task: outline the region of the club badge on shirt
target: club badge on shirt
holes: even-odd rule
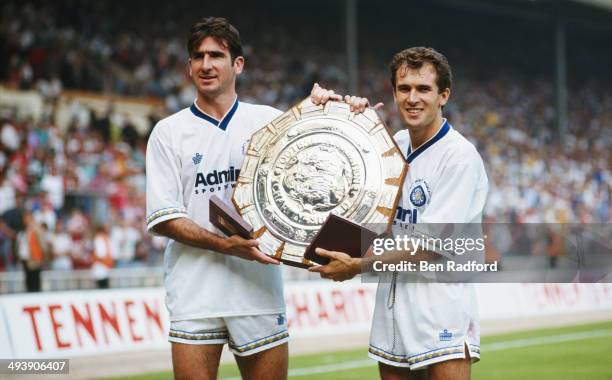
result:
[[[426,181],[422,179],[419,179],[414,182],[409,197],[412,204],[416,207],[421,207],[429,203],[431,196],[431,192],[429,187]]]

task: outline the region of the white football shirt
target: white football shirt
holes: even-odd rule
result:
[[[488,180],[482,159],[474,146],[458,132],[444,119],[442,125],[434,136],[413,151],[411,146],[409,133],[407,129],[396,133],[394,137],[401,151],[406,155],[409,167],[394,220],[393,234],[407,234],[411,228],[418,234],[418,224],[432,223],[480,223],[488,189]]]
[[[203,228],[222,235],[209,221],[209,198],[215,194],[231,206],[231,198],[251,135],[282,113],[271,107],[240,102],[236,100],[222,120],[217,120],[203,112],[195,104],[160,121],[155,127],[148,141],[146,163],[147,226],[149,230],[159,223],[173,218],[188,217]],[[171,321],[224,316],[253,315],[284,312],[284,302],[280,266],[265,265],[212,251],[192,247],[170,239],[164,252],[166,301]]]

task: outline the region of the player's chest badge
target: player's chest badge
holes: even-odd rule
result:
[[[431,197],[431,193],[427,184],[423,179],[418,179],[414,184],[409,197],[411,203],[416,207],[421,207],[428,203]]]

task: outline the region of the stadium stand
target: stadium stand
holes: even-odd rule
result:
[[[94,230],[97,225],[108,225],[116,268],[142,268],[137,271],[117,271],[111,278],[111,286],[139,286],[158,283],[164,240],[144,233],[144,156],[148,132],[159,118],[189,105],[196,96],[186,74],[184,36],[194,14],[228,12],[218,3],[204,9],[193,9],[193,5],[154,1],[158,16],[139,14],[142,3],[8,1],[0,5],[0,80],[4,99],[0,103],[0,212],[3,221],[0,231],[0,271],[18,271],[17,233],[26,228],[18,219],[30,211],[41,230],[41,242],[50,256],[43,265],[43,290],[92,287],[86,279],[92,260]],[[389,7],[398,9],[395,15],[384,14],[382,10],[371,9],[360,24],[359,93],[387,104],[381,112],[389,127],[398,128],[385,62],[394,50],[416,44],[428,44],[447,52],[455,70],[456,85],[452,99],[445,112],[455,127],[476,144],[486,164],[491,185],[486,211],[488,221],[527,223],[610,223],[612,194],[612,96],[608,71],[612,60],[604,42],[611,32],[570,28],[569,129],[561,141],[556,135],[554,97],[550,63],[552,35],[544,26],[496,14],[494,25],[480,15],[435,2],[431,7],[417,6],[404,30],[401,3],[391,2]],[[261,9],[244,2],[241,13],[227,15],[243,30],[248,66],[238,85],[242,100],[286,108],[307,95],[314,81],[344,93],[347,87],[341,30],[333,20],[342,18],[341,10],[331,6],[328,14],[294,13],[277,3],[275,9]],[[15,91],[42,99],[36,115],[20,113]],[[18,273],[0,275],[0,293],[25,290],[14,284],[23,277]],[[578,40],[586,35],[597,46],[586,54]],[[422,19],[429,12],[435,12],[439,28],[433,28]],[[96,99],[96,104],[75,100],[72,90]],[[134,110],[130,102],[149,104],[144,109]],[[293,278],[308,277],[305,273],[291,271]],[[394,19],[382,28],[379,20]],[[142,271],[143,266],[156,268],[154,272]]]

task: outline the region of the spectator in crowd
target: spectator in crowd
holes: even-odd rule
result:
[[[109,288],[109,272],[114,267],[113,252],[112,246],[108,232],[107,227],[103,225],[98,225],[96,228],[93,244],[94,242],[93,262],[91,269],[92,276],[96,281],[98,288]]]
[[[25,210],[23,202],[24,198],[19,192],[15,192],[15,201],[12,207],[2,213],[0,220],[0,249],[2,249],[2,255],[3,267],[6,269],[11,270],[16,267],[17,257],[17,237],[25,230],[24,217]]]
[[[117,267],[127,267],[137,265],[139,264],[135,262],[137,245],[142,239],[142,233],[134,226],[134,222],[125,218],[121,218],[112,228],[110,234],[114,249],[114,259],[115,257]]]
[[[64,203],[64,180],[58,170],[54,160],[53,159],[49,161],[48,171],[43,176],[40,185],[43,191],[47,192],[50,201],[53,209],[55,212],[59,212],[62,208]]]
[[[19,257],[22,262],[24,268],[26,281],[26,288],[28,292],[39,292],[42,290],[41,283],[41,272],[47,265],[49,261],[49,251],[48,242],[46,238],[47,228],[46,224],[39,224],[33,217],[32,212],[26,211],[23,220],[26,229],[18,234],[18,247]]]
[[[0,271],[12,270],[14,268],[13,257],[13,248],[16,235],[15,231],[10,228],[5,222],[3,218],[0,218]]]
[[[72,243],[70,236],[64,229],[63,223],[57,223],[54,231],[51,235],[50,239],[52,258],[51,269],[56,270],[68,270],[72,269],[71,249]]]
[[[15,207],[15,200],[16,192],[15,188],[11,184],[6,177],[5,170],[0,169],[0,216],[6,211]]]
[[[57,215],[53,205],[48,195],[45,191],[42,191],[36,205],[32,207],[34,219],[40,224],[44,224],[48,227],[50,231],[54,231],[57,221]]]

